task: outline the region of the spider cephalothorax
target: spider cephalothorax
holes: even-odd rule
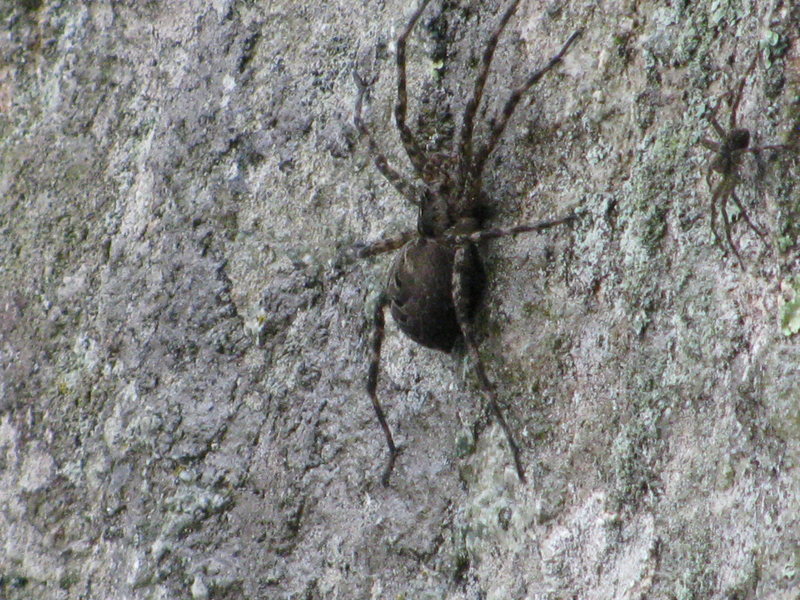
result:
[[[574,214],[554,220],[502,229],[483,229],[484,204],[481,184],[483,169],[523,94],[560,61],[580,32],[573,33],[557,54],[542,68],[530,74],[520,86],[514,89],[498,115],[490,121],[487,139],[477,149],[473,148],[474,121],[499,37],[520,1],[512,0],[486,45],[471,96],[466,106],[454,154],[426,153],[406,122],[407,103],[405,49],[406,40],[430,0],[423,0],[397,40],[397,99],[394,114],[401,141],[418,180],[415,184],[395,170],[380,151],[361,116],[362,102],[369,85],[354,71],[357,90],[354,119],[357,128],[367,139],[376,167],[386,178],[418,210],[417,229],[397,236],[357,247],[357,255],[364,257],[399,249],[389,273],[387,285],[376,304],[367,389],[388,444],[390,454],[382,483],[387,484],[398,452],[377,395],[377,381],[384,326],[384,311],[388,307],[399,328],[414,341],[430,348],[449,352],[459,338],[463,337],[491,411],[505,432],[519,477],[525,479],[518,448],[501,412],[479,356],[471,323],[484,287],[484,271],[476,245],[481,240],[547,229],[574,220]]]
[[[784,145],[767,145],[756,147],[750,147],[751,134],[748,129],[737,127],[737,112],[747,79],[757,64],[758,55],[756,55],[741,79],[735,93],[728,92],[719,98],[709,117],[710,122],[714,130],[720,138],[719,142],[704,138],[700,139],[701,144],[716,153],[710,162],[706,176],[707,186],[712,190],[711,209],[711,227],[716,243],[720,245],[720,240],[716,227],[716,218],[718,208],[722,218],[726,240],[742,268],[744,264],[732,237],[730,220],[726,208],[728,200],[732,199],[738,208],[742,217],[747,224],[766,244],[765,235],[750,219],[735,191],[739,179],[738,172],[741,159],[745,153],[757,153],[767,150],[790,150],[794,148]],[[729,102],[730,108],[729,125],[727,130],[722,127],[717,120],[716,116],[725,97]],[[712,186],[711,179],[713,172],[722,176],[717,186]]]

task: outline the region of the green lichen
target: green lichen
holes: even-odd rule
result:
[[[654,137],[651,152],[654,160],[640,166],[633,182],[632,196],[633,202],[629,217],[633,222],[638,240],[649,258],[655,255],[660,251],[660,243],[666,233],[666,217],[674,195],[673,179],[679,170],[681,158],[686,152],[686,139],[681,131],[669,126],[661,129]]]
[[[790,45],[789,38],[782,35],[778,32],[770,30],[765,35],[760,42],[760,45],[763,50],[763,54],[767,68],[771,67],[774,61],[783,57],[789,49]]]
[[[80,574],[73,572],[67,572],[59,581],[59,587],[63,590],[69,590],[80,582]]]
[[[793,299],[782,306],[780,316],[782,333],[786,336],[794,335],[800,331],[800,277],[796,277],[792,286],[793,295]]]
[[[684,560],[684,571],[678,575],[673,592],[671,596],[677,600],[704,600],[713,596],[715,589],[715,575],[710,566],[711,562],[701,541],[696,540],[698,545],[694,547],[694,552]]]
[[[456,438],[455,447],[456,456],[460,459],[463,459],[475,452],[476,446],[476,440],[471,429],[465,428],[458,433]]]

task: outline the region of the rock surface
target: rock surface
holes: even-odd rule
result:
[[[352,124],[354,65],[376,79],[364,115],[395,166],[409,171],[392,120],[395,38],[412,11],[410,2],[185,1],[84,3],[4,0],[0,4],[0,497],[0,597],[5,599],[352,598],[542,599],[790,599],[800,586],[800,349],[796,332],[800,325],[800,164],[790,152],[744,156],[738,193],[749,214],[769,232],[769,248],[735,215],[734,235],[747,269],[714,243],[709,224],[708,153],[697,140],[714,135],[707,120],[720,95],[735,88],[756,51],[763,57],[745,86],[738,117],[760,143],[800,143],[800,9],[795,3],[614,1],[607,3],[522,1],[499,44],[478,130],[528,71],[543,64],[577,25],[586,30],[564,62],[524,99],[487,169],[486,188],[495,205],[492,223],[510,224],[581,212],[577,226],[485,244],[489,291],[477,321],[484,359],[522,446],[530,481],[518,483],[500,429],[490,424],[473,440],[473,424],[482,417],[480,392],[461,352],[450,356],[416,347],[388,326],[379,392],[402,452],[389,489],[379,484],[387,449],[364,390],[368,356],[369,314],[389,259],[348,260],[350,245],[414,227],[415,213],[374,168]],[[432,147],[446,147],[457,130],[483,46],[505,2],[433,1],[409,41],[410,123]]]

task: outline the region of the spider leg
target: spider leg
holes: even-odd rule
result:
[[[699,140],[699,143],[708,149],[718,153],[720,149],[720,144],[714,141],[707,138],[703,138]]]
[[[726,207],[727,201],[733,190],[727,190],[728,193],[723,194],[721,197],[721,202],[720,211],[723,221],[726,239],[729,245],[737,259],[742,269],[745,270],[744,263],[732,238],[731,231],[731,226],[729,218],[727,214]]]
[[[785,150],[797,152],[798,150],[795,146],[784,144],[779,144],[777,145],[767,145],[763,146],[746,148],[739,151],[744,152],[750,152],[756,154],[762,151],[769,150],[775,150],[780,151]]]
[[[371,341],[371,354],[367,385],[367,390],[369,394],[380,425],[385,435],[389,451],[389,458],[382,476],[382,484],[388,487],[389,480],[398,452],[382,408],[377,397],[377,384],[385,322],[384,311],[388,303],[388,299],[383,292],[376,305],[373,317],[373,331]]]
[[[462,182],[466,180],[471,167],[472,153],[472,139],[474,128],[474,119],[481,99],[493,57],[499,38],[519,4],[519,0],[514,0],[506,10],[492,34],[482,54],[481,68],[475,81],[473,93],[466,106],[463,118],[463,123],[460,136],[459,155],[462,161],[460,168],[461,170]]]
[[[709,115],[708,119],[718,136],[724,140],[727,136],[727,132],[722,127],[717,120],[716,117],[724,99],[730,95],[730,92],[725,92],[718,97],[716,102]]]
[[[453,279],[453,297],[458,325],[462,332],[469,354],[475,365],[475,370],[481,386],[487,397],[491,411],[503,430],[512,453],[516,470],[520,480],[525,482],[525,475],[520,456],[520,452],[511,431],[498,405],[495,392],[487,376],[477,348],[477,344],[468,315],[469,295],[466,288],[467,284],[467,273],[469,269],[468,253],[471,246],[467,243],[462,243],[457,246],[454,260]]]
[[[578,217],[574,213],[559,219],[529,224],[518,225],[510,228],[497,228],[477,231],[469,234],[455,235],[447,235],[441,236],[445,239],[459,244],[470,243],[476,243],[485,240],[531,232],[539,232],[560,225],[569,223],[575,221]]]
[[[358,89],[354,112],[354,122],[357,129],[367,140],[370,153],[378,170],[408,201],[415,205],[419,204],[417,189],[403,175],[390,166],[385,156],[380,150],[371,133],[361,117],[363,97],[367,90],[368,85],[354,68],[353,76]]]
[[[406,40],[430,0],[422,0],[420,5],[413,14],[408,24],[399,37],[396,43],[397,83],[397,101],[395,107],[395,120],[403,145],[416,173],[422,178],[423,169],[426,160],[412,132],[406,123],[407,107],[406,46]]]
[[[716,118],[716,108],[709,117],[709,120],[714,129],[717,133],[723,140],[727,137],[727,133],[724,129],[719,123]],[[722,98],[720,98],[717,107],[718,109],[719,104]]]
[[[713,191],[710,207],[710,226],[715,240],[715,244],[721,247],[721,240],[718,233],[716,225],[717,211],[717,205],[725,183],[723,179]],[[710,188],[710,172],[707,181]]]
[[[492,119],[489,141],[483,146],[475,156],[473,172],[475,179],[479,179],[486,161],[492,152],[503,133],[508,121],[514,112],[523,94],[535,84],[549,71],[559,63],[577,37],[581,34],[583,30],[576,30],[568,39],[557,54],[553,56],[545,66],[531,74],[522,85],[513,90],[505,104],[499,117]]]
[[[364,258],[395,250],[403,246],[410,240],[417,236],[416,231],[408,231],[394,237],[385,238],[369,243],[361,243],[354,245],[353,249],[358,258]]]
[[[736,205],[739,209],[742,216],[745,221],[754,232],[759,236],[763,243],[767,246],[766,234],[761,230],[752,222],[742,204],[735,193],[735,190],[732,190],[730,195]]]
[[[731,111],[729,121],[729,128],[732,129],[736,128],[736,122],[738,107],[740,103],[745,85],[748,78],[754,69],[756,65],[758,57],[758,54],[756,54],[742,77],[735,94],[731,103]]]

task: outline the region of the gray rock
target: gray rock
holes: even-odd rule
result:
[[[416,347],[388,325],[379,392],[402,452],[389,488],[379,485],[387,449],[364,389],[368,359],[368,307],[383,281],[389,258],[343,260],[350,245],[414,227],[416,213],[377,172],[352,125],[354,64],[377,75],[364,115],[393,164],[410,172],[392,121],[395,37],[412,10],[409,2],[186,2],[80,3],[28,0],[0,7],[0,539],[0,597],[10,599],[473,598],[793,598],[800,583],[797,553],[800,363],[797,335],[800,198],[797,157],[787,152],[744,157],[738,194],[751,217],[771,233],[769,249],[738,219],[733,233],[748,269],[713,244],[705,172],[709,156],[697,139],[712,135],[705,116],[760,50],[763,59],[746,85],[738,117],[760,143],[797,143],[800,129],[799,9],[790,5],[632,2],[547,4],[523,1],[500,42],[477,135],[525,73],[541,65],[578,25],[586,31],[563,63],[522,102],[487,169],[486,184],[499,226],[581,211],[577,227],[485,244],[489,291],[477,321],[484,360],[522,447],[530,481],[519,484],[501,431],[493,424],[470,436],[482,414],[480,391],[465,359]],[[444,148],[457,130],[483,46],[505,2],[432,2],[409,41],[410,124],[431,145]]]

